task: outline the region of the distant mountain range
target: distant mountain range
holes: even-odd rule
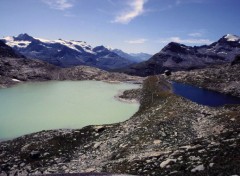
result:
[[[11,47],[15,50],[16,56],[21,57],[23,55],[31,59],[37,59],[62,67],[69,67],[81,65],[85,65],[99,68],[107,70],[112,70],[122,72],[133,75],[145,76],[163,73],[166,70],[174,71],[185,70],[189,70],[207,67],[215,64],[219,64],[231,62],[237,54],[240,54],[240,37],[230,34],[225,35],[216,42],[209,45],[197,46],[192,47],[177,43],[172,42],[165,46],[162,50],[151,57],[151,55],[144,53],[132,54],[126,53],[118,49],[112,49],[102,46],[98,46],[94,48],[87,44],[87,42],[70,40],[70,41],[60,39],[51,41],[44,39],[31,37],[27,34],[21,34],[16,37],[6,37],[1,40]]]
[[[94,48],[89,45],[85,42],[81,41],[67,40],[57,39],[59,40],[49,40],[38,38],[33,37],[26,34],[21,34],[16,37],[6,37],[1,40],[14,49],[14,50],[31,59],[38,59],[60,67],[70,67],[74,66],[83,65],[91,66],[107,70],[109,70],[129,66],[129,65],[140,62],[147,59],[152,56],[144,53],[136,54],[129,54],[124,52],[120,50],[111,50],[103,46],[98,46]]]
[[[10,86],[16,84],[20,82],[37,81],[58,80],[94,80],[117,81],[128,81],[141,82],[141,78],[119,73],[113,73],[102,70],[97,68],[86,66],[77,66],[69,68],[63,68],[55,66],[37,59],[29,59],[22,57],[22,55],[17,53],[9,46],[4,43],[5,42],[0,41],[0,88]]]
[[[116,49],[112,49],[114,50],[110,50],[112,51],[120,56],[129,60],[133,62],[137,63],[148,60],[148,59],[152,57],[152,55],[145,53],[129,53],[129,54],[122,51],[123,50]]]
[[[234,57],[238,54],[240,54],[240,37],[232,34],[227,34],[217,41],[209,45],[197,46],[192,47],[177,43],[171,42],[166,46],[158,53],[152,56],[149,60],[136,64],[134,64],[128,67],[118,70],[125,73],[133,75],[144,76],[152,75],[162,73],[166,70],[174,71],[183,70],[190,70],[198,68],[203,68],[209,66],[213,64],[220,64],[229,62],[233,61]]]

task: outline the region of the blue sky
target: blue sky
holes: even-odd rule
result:
[[[103,45],[121,49],[127,52],[145,52],[153,54],[160,51],[168,42],[173,41],[183,43],[187,45],[199,45],[208,44],[217,40],[225,34],[229,33],[233,34],[240,35],[240,0],[0,0],[0,18],[1,24],[0,37],[17,35],[21,33],[27,33],[32,36],[50,39],[57,39],[78,40],[85,41],[92,46]]]

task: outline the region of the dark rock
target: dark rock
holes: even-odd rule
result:
[[[7,57],[12,57],[17,58],[24,57],[24,56],[15,51],[10,47],[4,43],[4,42],[0,40],[0,58]]]
[[[169,70],[165,70],[164,73],[166,76],[170,76],[171,75],[171,71]]]
[[[237,55],[233,61],[232,60],[231,65],[240,64],[240,55]]]
[[[30,154],[30,158],[33,159],[39,159],[41,155],[39,151],[32,151]]]
[[[26,33],[24,34],[20,34],[16,37],[13,38],[17,41],[30,41],[30,42],[34,40],[34,38],[30,36]]]

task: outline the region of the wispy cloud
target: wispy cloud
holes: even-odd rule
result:
[[[194,32],[196,33],[189,33],[188,36],[195,37],[202,37],[203,34],[199,32]]]
[[[143,44],[148,40],[146,39],[143,38],[139,39],[126,41],[124,42],[131,44]]]
[[[144,12],[144,4],[149,0],[129,0],[127,4],[128,6],[128,8],[126,9],[117,16],[115,18],[112,22],[117,23],[127,24],[131,21],[138,16],[143,14]]]
[[[70,8],[73,7],[73,2],[70,0],[42,0],[43,3],[47,4],[50,8],[58,10],[65,10]]]
[[[192,38],[186,39],[182,39],[179,37],[171,37],[166,39],[160,39],[158,42],[158,43],[162,43],[167,44],[165,43],[173,42],[187,44],[210,44],[214,42],[208,39],[198,39]]]
[[[207,0],[176,0],[175,3],[177,5],[178,5],[186,3],[202,3],[206,1]]]

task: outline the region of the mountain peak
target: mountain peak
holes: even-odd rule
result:
[[[98,52],[109,51],[108,48],[104,47],[106,46],[101,45],[99,46],[97,46],[94,48],[93,49],[94,52]]]
[[[165,46],[162,50],[162,51],[166,52],[164,51],[169,51],[179,53],[186,53],[186,51],[188,47],[182,44],[174,42],[170,42],[169,44]]]
[[[240,37],[236,35],[232,34],[227,34],[225,35],[217,41],[220,43],[224,43],[235,42],[240,42]]]
[[[23,34],[20,34],[16,37],[14,37],[15,40],[20,41],[31,41],[35,39],[26,33]]]
[[[240,41],[240,37],[236,35],[230,34],[228,34],[223,37],[228,41]]]

